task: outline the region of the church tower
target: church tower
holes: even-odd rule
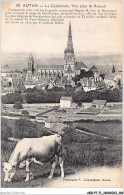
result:
[[[32,55],[33,54],[30,54],[28,59],[28,63],[27,74],[26,79],[30,84],[32,82],[32,78],[34,71],[34,59]]]
[[[68,38],[67,43],[67,47],[64,51],[64,65],[65,73],[69,74],[68,73],[68,68],[70,73],[71,72],[72,72],[71,75],[73,76],[75,75],[74,71],[75,73],[75,58],[72,39],[71,25],[71,21],[69,24]]]
[[[28,60],[28,71],[32,71],[33,73],[34,67],[34,59],[32,55],[33,54],[30,54]]]

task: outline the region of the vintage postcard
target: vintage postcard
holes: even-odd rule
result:
[[[47,188],[47,193],[55,189],[61,194],[64,188],[69,189],[73,188],[72,194],[80,188],[80,194],[104,194],[108,191],[123,194],[122,163],[122,78],[123,71],[122,68],[122,10],[123,6],[122,1],[88,1],[2,1],[1,4],[1,168],[1,187],[2,193],[9,193],[36,194],[46,192],[42,190]]]

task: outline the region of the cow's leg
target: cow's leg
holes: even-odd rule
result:
[[[30,171],[30,164],[31,164],[27,158],[26,163],[26,177],[25,181],[28,181],[34,179],[33,175]]]
[[[30,175],[30,171],[29,173],[30,170],[30,166],[29,168],[30,163],[27,159],[26,161],[26,177],[25,181],[29,181]]]
[[[40,165],[43,165],[45,163],[42,163],[38,161],[37,161],[34,157],[33,162]]]
[[[49,178],[49,179],[53,177],[53,172],[54,174],[55,167],[57,163],[57,156],[56,156],[54,161],[53,161],[50,174],[48,178]]]
[[[64,178],[64,173],[63,162],[62,157],[59,157],[59,162],[61,170],[61,177]]]

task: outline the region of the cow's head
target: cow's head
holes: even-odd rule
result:
[[[8,182],[12,182],[11,181],[16,171],[16,167],[9,162],[6,162],[2,163],[3,170],[5,174],[5,176],[4,181]]]

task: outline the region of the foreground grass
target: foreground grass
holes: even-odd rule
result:
[[[106,122],[101,125],[101,121],[98,125],[98,123],[95,124],[93,121],[93,123],[87,124],[87,126],[85,126],[85,122],[83,127],[83,123],[79,124],[73,124],[71,129],[67,129],[65,130],[66,132],[63,139],[64,144],[66,152],[65,157],[65,162],[68,166],[68,163],[73,166],[82,165],[83,167],[100,166],[111,166],[120,165],[122,161],[122,126],[120,122],[116,123],[116,125],[115,126],[107,123]],[[104,127],[103,130],[99,132],[99,135],[105,135],[110,138],[109,139],[105,139],[102,137],[87,135],[80,132],[77,132],[76,129],[77,127],[83,129],[81,130],[87,131],[93,133],[98,133],[98,128],[97,130],[98,126],[100,130]],[[104,131],[105,128],[107,130],[105,131]]]
[[[122,125],[120,121],[112,122],[92,122],[70,123],[69,128],[64,129],[65,133],[63,136],[63,145],[64,147],[63,152],[64,160],[65,176],[71,174],[75,174],[77,171],[92,167],[109,166],[109,167],[120,166],[122,162]],[[1,187],[35,187],[40,185],[42,187],[48,181],[47,178],[49,174],[50,170],[50,165],[49,163],[42,166],[36,165],[32,165],[31,169],[36,179],[27,183],[24,182],[25,178],[25,170],[21,169],[17,170],[17,174],[15,175],[12,183],[8,184],[3,182],[4,174],[2,170],[2,179]],[[2,138],[1,157],[2,162],[7,161],[9,158],[17,142],[13,142],[3,139]],[[31,122],[32,123],[25,123],[32,126],[30,126],[32,130],[28,132],[34,132],[35,137],[40,137],[44,135],[48,135],[48,131],[44,131],[43,124],[39,124]],[[88,135],[84,134],[75,130],[78,128],[89,132],[96,133],[100,135],[105,135],[109,137],[109,139],[105,139],[101,137]],[[4,126],[6,124],[13,130],[11,131],[15,133],[16,129],[14,121],[12,120],[8,122],[8,120],[4,120]],[[59,166],[55,171],[55,177],[60,177],[60,171]],[[21,126],[19,130],[26,129],[29,127],[23,128],[24,124],[20,122]],[[20,136],[21,134],[15,134],[16,136]],[[27,134],[22,134],[28,136]]]
[[[84,130],[90,132],[96,133],[100,135],[107,136],[113,139],[114,141],[114,138],[117,142],[117,140],[121,142],[122,142],[122,122],[118,120],[114,120],[110,121],[87,121],[89,122],[85,121],[76,123],[68,123],[75,128]]]

